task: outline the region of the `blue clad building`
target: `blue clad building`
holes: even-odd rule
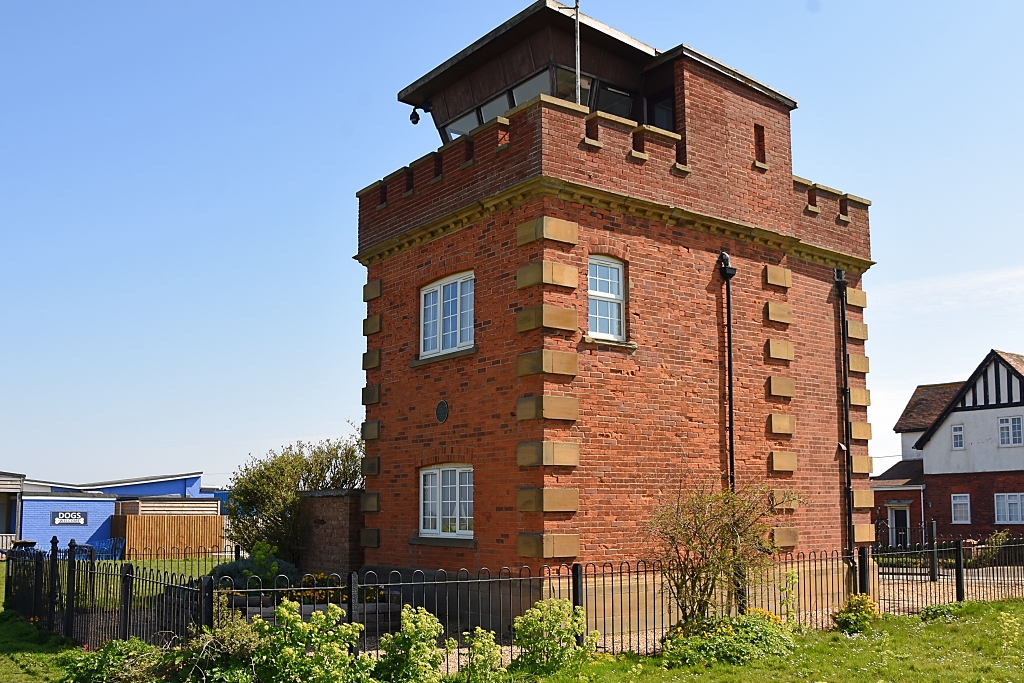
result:
[[[22,500],[22,521],[21,538],[35,540],[39,546],[46,546],[55,535],[61,547],[65,547],[72,538],[79,544],[101,544],[110,540],[111,522],[117,496],[103,493],[61,492],[24,493]]]

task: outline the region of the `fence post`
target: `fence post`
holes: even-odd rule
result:
[[[55,620],[55,615],[56,611],[59,573],[58,540],[55,535],[51,539],[49,588],[48,603],[48,611],[46,625],[48,630],[54,631],[56,627]]]
[[[89,545],[89,564],[88,568],[89,576],[89,601],[88,603],[90,611],[95,608],[95,593],[96,571],[96,555],[97,555],[95,546]]]
[[[234,547],[234,557],[235,561],[240,561],[241,559],[241,547],[240,545],[236,543]]]
[[[213,629],[214,625],[214,578],[211,576],[204,576],[200,578],[200,588],[201,626]]]
[[[38,550],[35,552],[34,563],[33,600],[32,616],[42,621],[43,613],[43,552]]]
[[[63,634],[66,638],[73,639],[75,610],[76,576],[76,543],[74,539],[70,539],[68,547],[67,574],[65,590],[64,609],[64,632]]]
[[[963,544],[961,539],[955,540],[955,573],[956,595],[956,601],[961,602],[965,600],[964,571],[964,563]]]
[[[580,607],[584,607],[582,567],[581,563],[573,563],[571,567],[571,600],[573,608]],[[577,646],[582,646],[584,638],[582,634],[576,636]]]
[[[935,519],[932,519],[930,523],[931,551],[929,554],[929,580],[936,583],[938,579],[938,566],[937,543],[937,524]]]
[[[119,629],[119,639],[126,640],[130,637],[130,612],[133,595],[134,573],[132,564],[126,563],[121,568],[120,604],[119,609],[120,624]]]
[[[350,624],[354,623],[359,584],[358,579],[358,574],[355,572],[350,572],[348,579],[348,594],[346,604],[346,622]],[[358,655],[358,641],[350,647],[350,653],[354,656]],[[369,613],[364,610],[364,614]]]
[[[858,547],[858,593],[870,594],[871,590],[869,548],[867,545]]]

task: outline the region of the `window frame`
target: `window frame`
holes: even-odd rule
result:
[[[473,507],[473,465],[462,463],[446,463],[427,467],[419,469],[419,487],[418,532],[420,537],[441,538],[458,538],[469,539],[474,538],[475,514]],[[455,517],[455,531],[443,531],[443,506],[445,502],[443,495],[443,480],[445,471],[455,471],[455,491],[456,497],[454,501]],[[436,528],[432,529],[426,528],[425,502],[424,497],[426,486],[425,481],[430,474],[436,476],[436,496],[434,500]],[[468,502],[462,499],[462,476],[465,472],[470,475],[470,515],[462,517],[463,503]],[[461,529],[463,519],[469,519],[469,530]]]
[[[955,425],[951,425],[951,449],[957,451],[961,451],[965,450],[965,432],[963,424],[959,424]],[[960,436],[960,446],[957,445],[957,436]],[[956,432],[958,428],[960,432]]]
[[[995,524],[1024,524],[1024,514],[1022,514],[1022,506],[1024,506],[1024,493],[994,493],[994,516]],[[1010,503],[1009,496],[1016,496],[1017,513],[1018,519],[1015,521],[1009,519],[1009,507]],[[1004,497],[1007,515],[1005,520],[999,520],[999,503],[1000,497]]]
[[[628,338],[628,333],[626,326],[627,287],[626,276],[626,262],[607,255],[593,254],[588,257],[588,270],[587,275],[588,287],[587,291],[588,303],[587,317],[588,327],[588,336],[597,339],[625,342]],[[596,331],[590,328],[590,306],[593,299],[615,303],[619,304],[619,327],[622,334],[616,335]],[[617,296],[590,289],[590,269],[591,263],[616,268],[619,273],[620,294]]]
[[[967,525],[971,524],[971,513],[970,494],[951,494],[951,524],[956,524],[960,525],[967,524]],[[967,519],[958,521],[956,518],[956,506],[959,502],[967,505],[966,514]],[[957,500],[958,498],[964,500]]]
[[[419,345],[419,359],[425,359],[472,348],[475,344],[475,273],[471,270],[455,274],[433,282],[419,289],[419,323],[418,327]],[[448,348],[444,348],[444,288],[452,284],[457,284],[457,294],[455,300],[457,307],[455,315],[456,323],[456,344]],[[436,349],[426,350],[427,336],[424,329],[428,323],[425,309],[427,296],[436,292],[436,313],[432,322],[436,325]],[[463,331],[462,318],[464,313],[462,283],[472,281],[472,297],[473,301],[472,316],[470,322],[468,339],[463,339]]]
[[[998,446],[1001,448],[1011,448],[1024,446],[1024,416],[1004,416],[997,418],[997,430]],[[1004,421],[1006,422],[1008,442],[1004,443],[1002,438],[1003,434],[1002,430]]]

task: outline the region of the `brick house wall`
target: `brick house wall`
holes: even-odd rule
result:
[[[343,490],[339,491],[313,491],[301,492],[300,514],[302,522],[302,549],[299,569],[304,573],[340,574],[343,578],[350,572],[358,570],[364,563],[363,550],[359,541],[362,518],[360,503],[361,490]]]
[[[368,267],[366,388],[367,490],[380,496],[365,517],[367,565],[436,568],[520,566],[569,557],[545,550],[543,558],[523,556],[522,535],[567,540],[577,562],[644,558],[643,525],[660,499],[699,484],[721,485],[728,465],[725,393],[724,284],[716,266],[720,250],[729,250],[738,273],[733,280],[737,482],[798,492],[804,502],[779,520],[779,525],[799,530],[797,549],[836,548],[844,544],[841,374],[841,331],[833,267],[845,268],[852,289],[860,290],[860,274],[870,266],[867,201],[792,177],[788,109],[689,60],[679,60],[675,70],[686,104],[675,109],[685,128],[686,165],[680,164],[679,137],[542,96],[359,192],[359,260]],[[469,269],[475,274],[475,352],[433,362],[419,363],[419,289],[433,281]],[[448,462],[474,465],[475,533],[472,542],[437,546],[416,542],[420,467]],[[624,261],[628,284],[627,345],[594,344],[587,335],[587,258],[604,254]],[[517,466],[518,446],[536,442],[579,443],[578,466]],[[541,350],[576,354],[576,374],[519,374],[517,356]],[[576,511],[526,512],[518,500],[523,489],[577,491]],[[576,241],[541,239],[519,245],[518,227],[543,216],[577,224]],[[576,399],[576,419],[524,419],[520,408],[538,397]],[[576,325],[517,330],[517,315],[541,305],[576,313]],[[576,268],[575,279],[520,288],[519,269],[542,262]],[[766,127],[766,164],[755,166],[753,123]],[[772,452],[796,455],[796,472],[774,470]],[[773,431],[773,416],[797,418],[792,436]],[[771,377],[793,380],[794,396],[773,395]],[[769,285],[766,265],[787,269],[790,283]],[[768,321],[769,305],[792,308],[791,322]],[[448,401],[451,415],[441,424],[433,415],[438,400]],[[774,351],[770,341],[793,344],[793,359]],[[855,524],[870,523],[870,501],[855,514]],[[868,442],[857,437],[852,455],[865,459]],[[866,406],[854,406],[851,420],[866,424]],[[864,357],[864,342],[851,338],[850,355]],[[865,373],[852,372],[852,387],[865,388]],[[862,323],[861,307],[850,306],[849,320]],[[855,488],[868,489],[867,472],[856,475]]]
[[[937,531],[940,536],[963,537],[982,539],[999,530],[1007,529],[1015,536],[1020,536],[1024,531],[1021,524],[995,524],[995,493],[1024,493],[1024,472],[1020,471],[945,474],[925,474],[926,486],[925,491],[926,515],[929,520],[933,518],[937,521]],[[970,494],[971,524],[952,524],[951,494]]]

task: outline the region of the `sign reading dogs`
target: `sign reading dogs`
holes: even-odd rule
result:
[[[88,511],[51,511],[50,516],[50,526],[65,526],[69,525],[76,526],[88,526]]]

